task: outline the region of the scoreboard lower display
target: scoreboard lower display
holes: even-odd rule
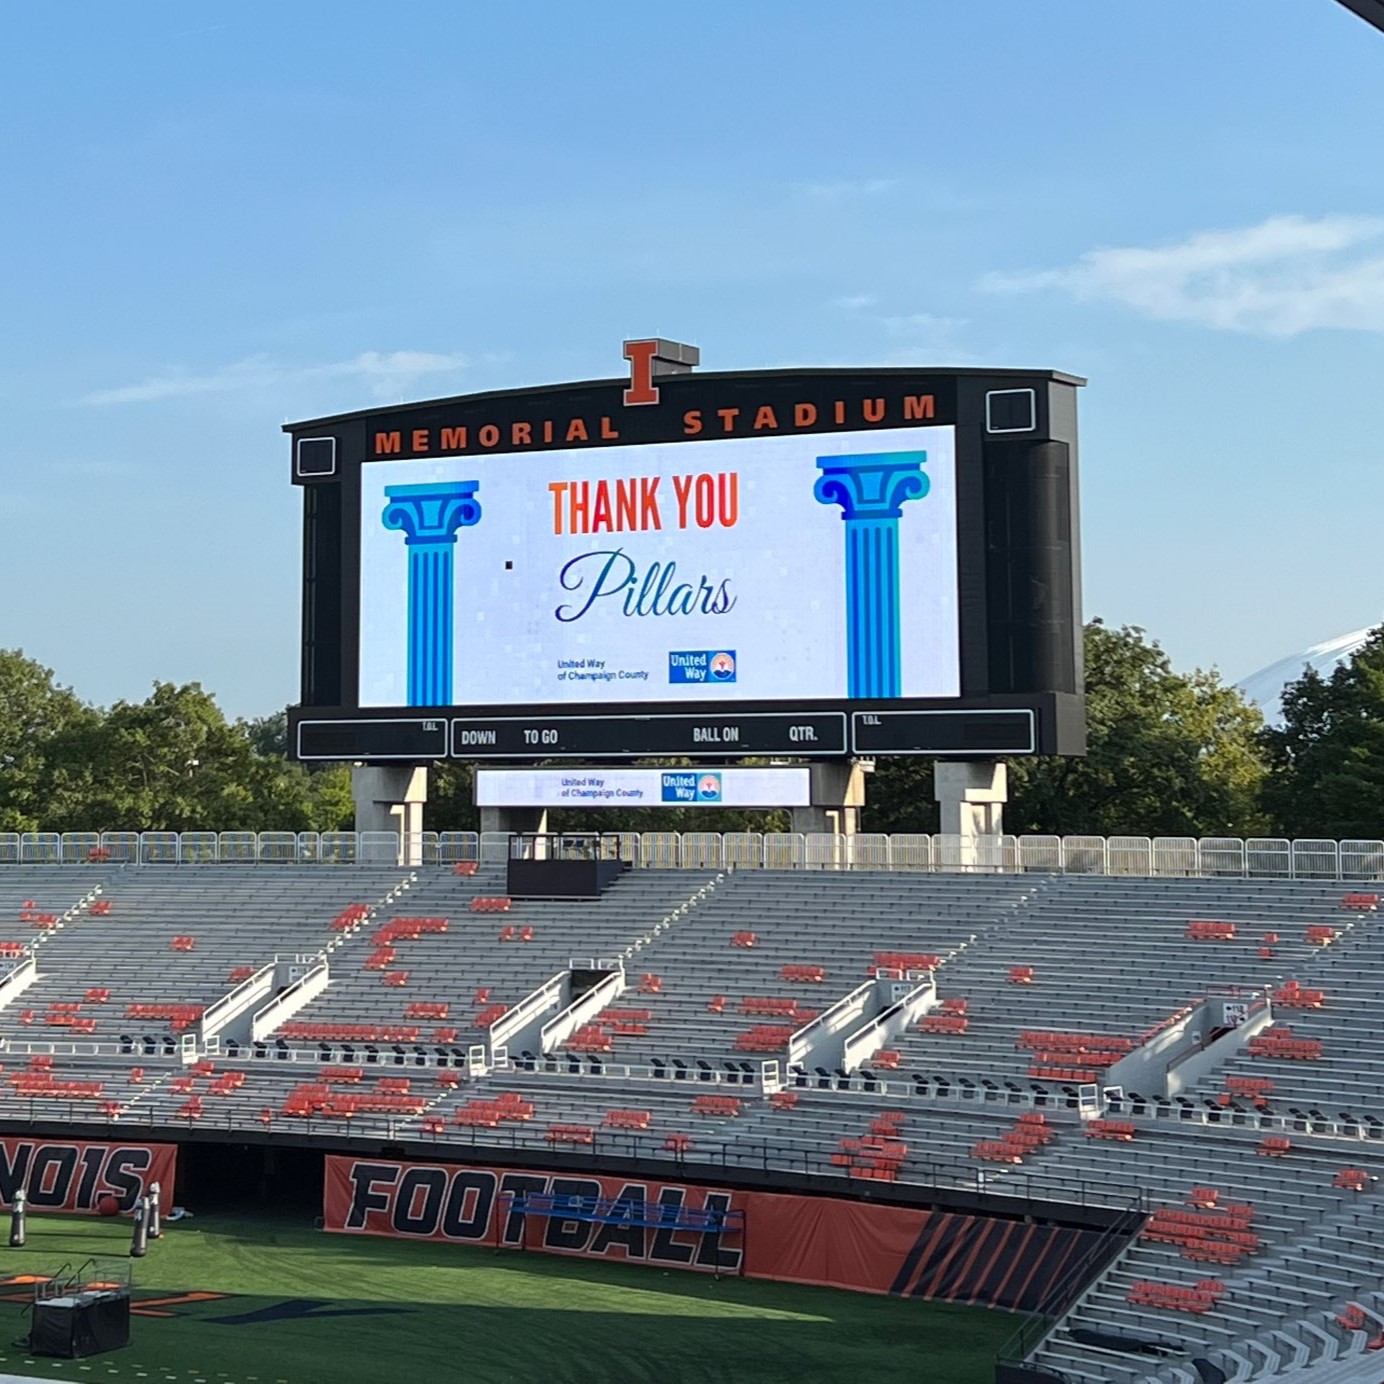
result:
[[[292,424],[294,482],[304,489],[302,704],[290,712],[292,751],[302,759],[380,761],[792,757],[909,754],[968,756],[1083,753],[1074,377],[1044,371],[820,370],[692,374],[693,349],[662,341],[626,344],[632,378],[438,400]]]

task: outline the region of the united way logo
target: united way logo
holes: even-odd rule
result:
[[[704,803],[716,803],[722,801],[722,778],[720,773],[714,772],[709,772],[701,775],[697,785],[697,801]]]
[[[735,651],[698,650],[694,651],[673,651],[669,653],[669,683],[731,684],[736,682],[736,660]]]

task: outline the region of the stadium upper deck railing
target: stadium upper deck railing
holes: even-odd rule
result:
[[[609,833],[585,839],[585,850],[594,838],[602,856],[650,869],[788,869],[810,871],[899,871],[988,874],[1056,874],[1157,878],[1203,877],[1361,881],[1384,880],[1384,840],[1347,840],[1204,837],[1001,836],[973,838],[921,834],[681,833]],[[0,833],[0,865],[184,865],[213,864],[398,866],[404,863],[445,866],[470,861],[502,863],[510,853],[508,833],[432,832],[402,840],[392,832],[151,832]]]

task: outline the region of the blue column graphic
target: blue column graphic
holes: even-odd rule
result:
[[[392,486],[384,488],[388,502],[381,517],[385,528],[404,532],[408,556],[408,635],[407,658],[408,705],[415,706],[446,706],[451,704],[454,633],[453,587],[454,577],[453,557],[458,529],[478,524],[483,510],[475,495],[480,482],[469,480]]]
[[[819,476],[814,486],[815,499],[824,504],[840,504],[846,531],[845,546],[848,695],[852,698],[895,698],[902,694],[902,651],[897,524],[905,501],[926,497],[931,484],[921,468],[926,461],[926,451],[818,457]]]

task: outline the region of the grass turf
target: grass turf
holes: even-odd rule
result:
[[[172,1315],[132,1318],[130,1347],[83,1361],[39,1360],[11,1342],[27,1334],[28,1318],[19,1302],[0,1301],[0,1372],[63,1380],[208,1384],[571,1384],[654,1381],[658,1384],[816,1384],[820,1381],[913,1380],[934,1384],[990,1384],[994,1352],[1016,1325],[1009,1314],[899,1299],[521,1253],[323,1234],[297,1221],[208,1215],[170,1227],[135,1269],[136,1301],[191,1292],[225,1293],[225,1299],[150,1307]],[[31,1216],[25,1249],[0,1249],[3,1273],[47,1273],[94,1255],[125,1255],[128,1221]]]

